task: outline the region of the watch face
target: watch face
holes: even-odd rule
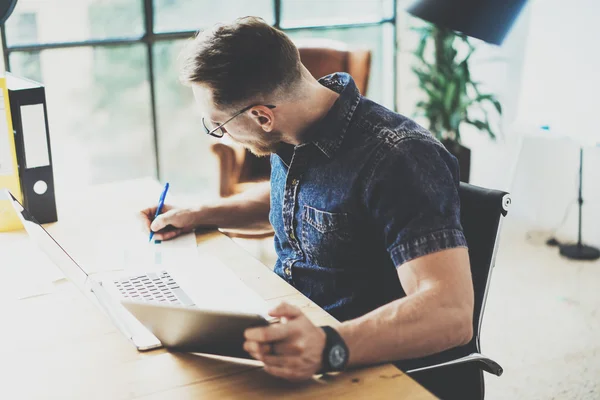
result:
[[[344,347],[336,343],[331,349],[329,356],[329,361],[330,365],[334,368],[338,368],[342,367],[345,363],[347,355],[346,351]]]

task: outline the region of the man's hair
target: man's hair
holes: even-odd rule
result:
[[[300,58],[297,48],[287,35],[256,17],[237,18],[232,24],[221,24],[210,30],[197,35],[183,54],[183,63],[180,79],[186,85],[194,83],[204,84],[211,88],[214,103],[223,107],[234,106],[253,99],[267,96],[280,89],[286,89],[294,85],[301,77]]]

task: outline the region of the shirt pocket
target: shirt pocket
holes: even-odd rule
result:
[[[302,240],[308,261],[320,267],[327,268],[343,268],[348,255],[351,253],[352,241],[352,233],[350,215],[347,213],[334,213],[317,209],[308,205],[304,205],[303,218]]]

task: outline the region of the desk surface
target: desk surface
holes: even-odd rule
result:
[[[3,301],[0,307],[2,318],[0,361],[1,381],[0,398],[36,398],[119,399],[142,398],[146,399],[271,398],[395,398],[430,399],[435,397],[391,364],[358,369],[301,383],[291,383],[271,376],[262,370],[258,362],[233,360],[221,357],[182,353],[171,353],[163,349],[139,353],[107,318],[70,283],[55,284],[51,293],[26,299]],[[59,221],[46,227],[69,252],[86,237],[86,229],[98,229],[85,221],[91,218],[109,228],[112,221],[125,215],[134,215],[142,206],[150,205],[161,189],[154,180],[142,180],[121,184],[113,184],[98,186],[60,201]],[[300,307],[315,324],[335,324],[336,320],[218,231],[196,235],[199,258],[216,256],[251,288],[273,305],[284,300]],[[24,231],[0,234],[0,241],[28,241]],[[115,202],[100,209],[82,209],[81,204],[99,204],[99,200]],[[10,277],[11,269],[0,254],[0,273]],[[112,216],[103,210],[113,210]]]

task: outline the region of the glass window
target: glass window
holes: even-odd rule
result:
[[[365,22],[378,21],[393,17],[393,0],[282,0],[282,9],[281,26],[285,28],[306,26],[346,24]]]
[[[317,37],[338,40],[347,43],[351,46],[364,47],[368,48],[372,50],[372,56],[370,74],[367,92],[365,96],[391,109],[393,106],[393,84],[394,80],[393,71],[393,59],[394,55],[393,40],[393,30],[391,24],[387,24],[380,26],[375,26],[339,29],[315,30],[302,30],[286,32],[293,40],[304,38],[313,38]]]
[[[243,0],[211,1],[187,0],[154,0],[154,32],[194,31],[213,25],[219,22],[227,22],[239,17],[247,16],[251,15],[260,17],[270,24],[274,24],[273,0],[255,0],[251,1]]]
[[[156,175],[157,169],[154,146],[146,44],[142,40],[144,32],[144,0],[20,0],[5,29],[11,72],[41,82],[46,86],[53,160],[58,191],[85,185]],[[218,161],[209,148],[217,140],[204,134],[191,90],[179,82],[178,57],[186,40],[163,40],[160,33],[195,31],[242,16],[253,15],[261,17],[269,24],[275,23],[274,0],[242,1],[152,0],[155,41],[152,45],[160,178],[173,183],[173,192],[204,197],[218,195]],[[369,86],[366,96],[388,107],[393,108],[394,56],[393,24],[388,23],[364,27],[313,29],[303,29],[302,26],[326,26],[380,21],[393,17],[393,0],[281,0],[281,14],[282,28],[300,28],[285,31],[293,39],[319,37],[340,40],[353,46],[370,48],[373,52]],[[81,47],[35,51],[11,51],[10,46],[56,43],[83,42]],[[140,40],[135,45],[85,45],[86,41],[112,38],[131,38]]]
[[[34,12],[24,12],[18,13],[14,12],[10,19],[12,29],[8,29],[6,33],[7,42],[8,44],[19,43],[38,43],[38,33],[37,14]]]
[[[55,180],[57,192],[71,190],[84,185],[108,182],[154,175],[155,166],[151,124],[149,89],[145,46],[140,44],[123,46],[70,48],[44,50],[38,53],[38,68],[33,68],[22,60],[27,53],[12,53],[10,57],[12,73],[26,77],[39,78],[45,84]],[[39,77],[30,76],[31,71],[38,71]]]
[[[11,71],[37,82],[43,82],[40,57],[40,52],[16,52],[11,54],[10,57]]]
[[[159,137],[159,154],[161,178],[170,182],[174,193],[178,193],[194,195],[214,195],[218,193],[218,182],[219,176],[215,158],[210,149],[210,144],[219,141],[206,135],[202,127],[200,114],[196,108],[191,88],[185,86],[178,81],[179,72],[177,59],[186,41],[178,41],[160,42],[154,45],[153,49],[155,66],[155,74],[157,118]]]
[[[129,36],[138,36],[143,34],[143,23],[142,0],[62,0],[52,1],[30,0],[20,0],[17,4],[13,13],[6,23],[7,44],[11,46],[44,43],[66,42]]]

